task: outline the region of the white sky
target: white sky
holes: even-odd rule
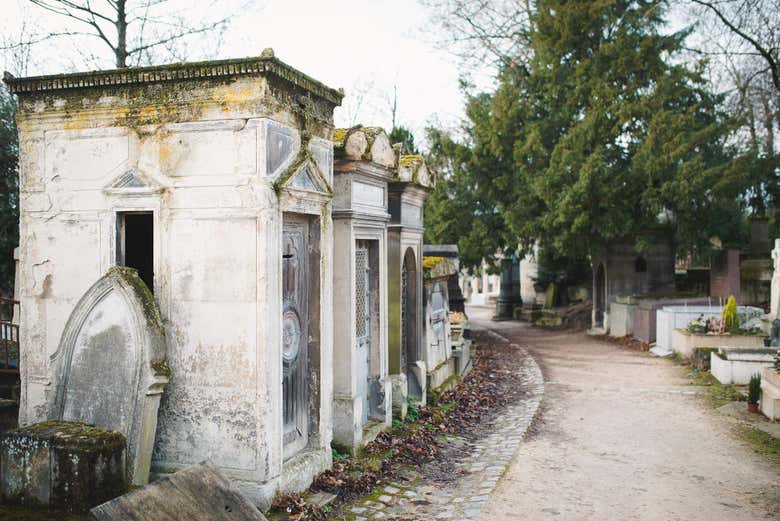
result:
[[[220,58],[259,55],[263,48],[272,47],[279,59],[332,87],[346,89],[345,107],[336,110],[336,126],[349,126],[355,116],[358,92],[368,91],[358,113],[357,123],[382,126],[389,129],[391,123],[389,107],[394,85],[398,87],[398,123],[410,127],[419,141],[426,123],[435,121],[451,127],[462,115],[463,99],[458,87],[458,69],[454,58],[427,41],[431,36],[424,32],[428,14],[415,0],[256,0],[258,5],[235,18],[219,53]],[[24,0],[0,0],[0,29],[8,39],[18,33],[23,20],[33,21],[45,32],[63,29],[61,19],[30,5]],[[71,70],[79,63],[78,50],[66,38],[58,40],[57,46],[44,44],[34,49],[33,64],[29,73],[55,73]],[[93,50],[110,57],[110,50],[95,41]]]

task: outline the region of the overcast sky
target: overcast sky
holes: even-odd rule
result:
[[[349,126],[352,122],[389,127],[391,123],[389,107],[394,85],[398,94],[397,123],[411,127],[419,140],[426,124],[432,120],[448,126],[454,125],[462,114],[463,100],[458,88],[458,69],[454,58],[434,46],[425,30],[428,13],[416,0],[256,0],[256,5],[235,18],[219,52],[221,58],[259,55],[263,48],[272,46],[278,58],[330,86],[345,89],[347,96],[345,106],[336,111],[336,126]],[[25,0],[0,0],[0,28],[8,38],[17,34],[23,20],[32,21],[45,31],[62,30],[62,20],[31,5]],[[30,73],[54,73],[85,67],[70,39],[63,38],[55,45],[43,44],[36,49]],[[78,46],[94,45],[93,52],[104,53],[110,61],[110,51],[95,40]],[[367,92],[357,114],[356,109],[360,94]],[[225,5],[236,5],[238,0],[225,0]]]

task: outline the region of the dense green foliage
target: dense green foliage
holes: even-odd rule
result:
[[[16,103],[14,99],[4,86],[0,85],[0,293],[11,294],[13,287],[13,250],[18,244],[18,224],[19,220],[18,201],[18,157],[19,153],[18,140],[15,121]]]
[[[483,257],[490,258],[497,248],[505,246],[505,226],[502,218],[491,201],[480,197],[479,188],[476,184],[475,170],[480,167],[479,159],[473,151],[470,145],[455,142],[447,133],[430,128],[427,135],[430,147],[427,158],[428,164],[437,174],[437,186],[425,204],[425,243],[459,244],[460,262],[465,266],[479,266]]]
[[[728,145],[734,125],[720,109],[722,100],[707,89],[701,64],[689,68],[677,58],[687,34],[662,35],[664,2],[656,0],[596,0],[592,1],[538,0],[531,40],[533,55],[529,62],[511,62],[500,71],[495,92],[471,96],[467,103],[468,138],[463,144],[449,143],[447,136],[432,139],[434,162],[445,165],[448,179],[432,198],[433,210],[426,213],[427,240],[459,243],[465,259],[486,258],[502,246],[541,244],[559,257],[583,259],[609,241],[630,238],[641,249],[660,232],[669,235],[681,251],[706,246],[710,238],[717,235],[726,243],[737,241],[744,203],[740,195],[745,185],[741,165]],[[466,238],[453,241],[453,226],[458,226]],[[443,199],[456,207],[449,210],[438,208]]]

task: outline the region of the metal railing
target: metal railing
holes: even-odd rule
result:
[[[19,373],[19,327],[18,323],[19,309],[19,302],[9,298],[4,297],[0,297],[0,373]]]

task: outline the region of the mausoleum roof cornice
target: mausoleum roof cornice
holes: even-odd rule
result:
[[[186,62],[163,65],[51,75],[17,78],[6,72],[3,79],[12,93],[19,94],[130,85],[138,85],[198,79],[210,79],[258,75],[272,75],[307,91],[336,105],[340,104],[344,95],[343,91],[331,88],[279,60],[270,49],[265,49],[261,56],[222,60],[195,62]]]

